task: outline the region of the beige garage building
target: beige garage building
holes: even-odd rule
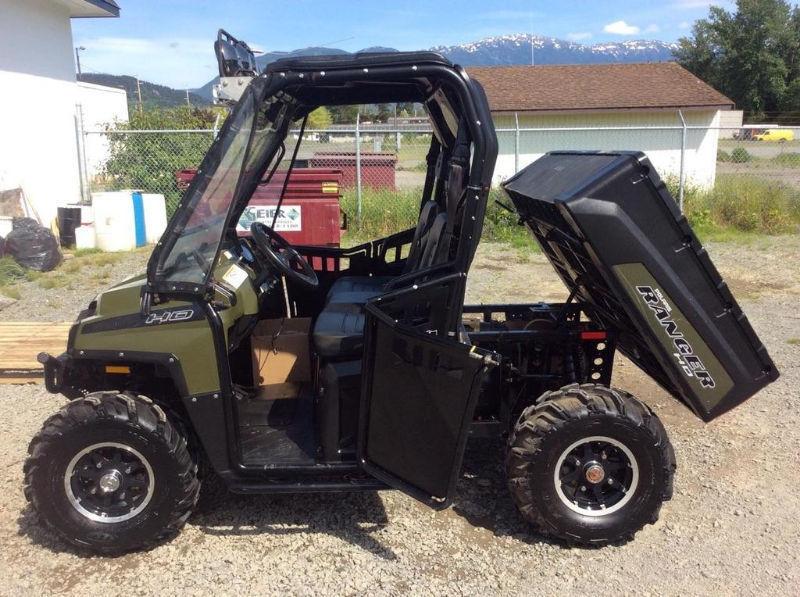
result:
[[[692,184],[705,187],[713,185],[716,171],[716,157],[721,113],[734,109],[732,101],[675,63],[475,67],[468,68],[469,74],[480,81],[486,89],[498,134],[500,149],[495,175],[498,180],[504,179],[548,151],[563,149],[586,149],[603,150],[634,149],[644,151],[664,178],[679,177],[683,145],[686,180]]]

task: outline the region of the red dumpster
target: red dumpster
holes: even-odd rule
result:
[[[176,182],[177,186],[180,191],[185,192],[188,188],[191,182],[195,176],[197,171],[196,169],[182,169],[175,173]]]
[[[292,170],[278,217],[275,221],[275,229],[293,245],[339,246],[341,235],[340,191],[343,171],[336,169],[312,168],[297,168]],[[253,221],[260,221],[271,226],[275,211],[286,177],[286,171],[277,171],[269,183],[259,185],[254,192],[237,225],[237,234],[246,236]],[[176,173],[176,179],[188,186],[197,170],[182,170]]]
[[[361,176],[362,185],[377,188],[395,190],[395,170],[397,159],[395,153],[368,153],[362,152],[360,156]],[[313,168],[334,168],[342,170],[342,185],[346,188],[356,187],[356,169],[357,161],[355,152],[317,152],[309,159],[309,165]]]
[[[292,170],[278,217],[275,221],[275,229],[293,245],[339,246],[341,234],[340,213],[340,191],[342,171],[333,169],[310,168]],[[268,184],[259,185],[254,193],[237,226],[238,234],[248,233],[251,223],[258,220],[271,226],[275,213],[275,209],[287,173],[278,170]]]

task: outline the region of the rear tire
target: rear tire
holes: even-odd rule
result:
[[[655,414],[645,405],[624,391],[594,384],[574,384],[546,394],[521,413],[509,442],[506,464],[510,492],[522,516],[541,533],[573,544],[602,545],[627,541],[646,524],[656,522],[663,501],[671,499],[673,477],[676,466],[674,452],[663,426]]]
[[[102,554],[116,554],[138,549],[147,549],[176,536],[190,514],[197,500],[200,486],[197,476],[197,465],[190,455],[185,438],[167,418],[163,410],[147,398],[128,393],[98,392],[73,401],[47,420],[28,448],[29,456],[24,465],[26,497],[42,522],[72,545]]]

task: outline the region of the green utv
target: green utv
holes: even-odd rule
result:
[[[629,393],[609,386],[617,349],[706,422],[746,400],[779,376],[768,354],[647,158],[638,152],[554,152],[544,156],[502,184],[522,225],[526,226],[569,290],[565,303],[463,305],[467,275],[480,238],[498,145],[484,91],[466,72],[435,53],[366,54],[280,59],[258,74],[247,46],[222,32],[216,46],[222,78],[219,97],[237,102],[148,262],[147,272],[104,291],[79,314],[61,356],[40,355],[48,389],[72,400],[48,420],[30,444],[25,470],[25,494],[43,522],[72,544],[103,554],[150,547],[176,535],[197,502],[202,470],[218,475],[232,492],[248,494],[398,489],[434,508],[446,508],[453,500],[468,437],[507,437],[506,466],[509,491],[520,513],[538,532],[573,544],[598,545],[623,541],[657,518],[662,502],[671,497],[676,458],[663,426],[651,409]],[[308,114],[319,106],[413,102],[425,105],[433,129],[417,227],[350,248],[291,246],[272,225],[253,221],[249,235],[237,235],[236,227],[256,187],[295,164]]]

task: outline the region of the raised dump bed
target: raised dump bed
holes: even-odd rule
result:
[[[639,152],[568,152],[548,153],[503,184],[521,218],[530,229],[576,301],[584,303],[593,321],[618,332],[618,348],[671,394],[685,402],[701,419],[708,421],[746,400],[779,376],[772,360],[704,249],[646,156]]]

